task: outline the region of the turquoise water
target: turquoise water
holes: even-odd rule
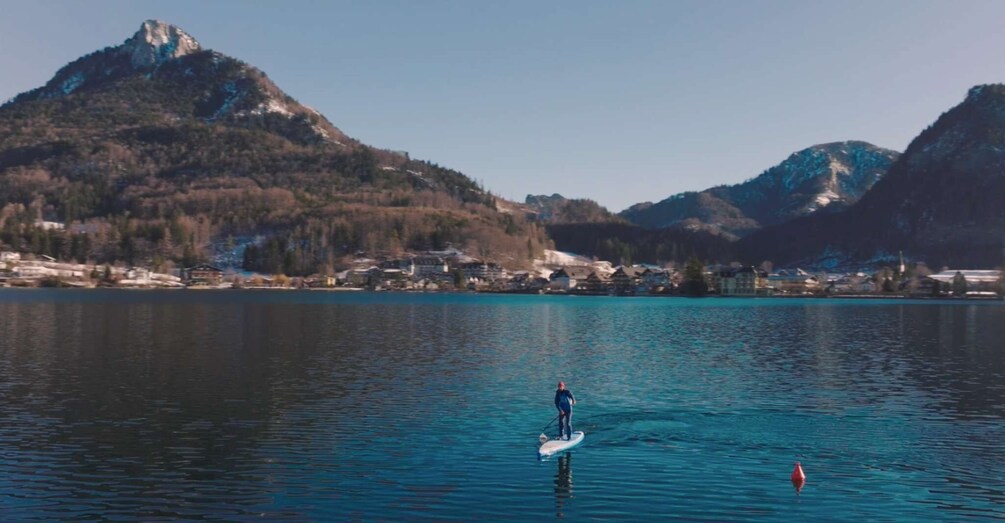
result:
[[[999,303],[824,300],[784,300],[369,294],[283,292],[0,290],[0,511],[7,520],[100,519],[541,521],[545,519],[866,520],[872,521],[1005,519],[1005,306]],[[558,458],[536,460],[537,436],[554,414],[551,402],[556,381],[563,379],[578,398],[573,429],[587,432],[585,444]],[[796,460],[802,463],[808,480],[798,497],[788,477]]]

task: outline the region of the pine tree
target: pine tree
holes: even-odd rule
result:
[[[952,284],[952,291],[954,296],[959,297],[964,297],[967,293],[968,287],[967,282],[965,276],[961,272],[957,271],[957,272],[953,279]]]
[[[703,296],[707,293],[708,287],[704,276],[705,266],[697,257],[692,255],[687,262],[684,271],[684,280],[681,286],[681,293],[685,295],[694,296]]]

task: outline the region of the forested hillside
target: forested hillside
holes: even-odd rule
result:
[[[460,172],[353,141],[320,114],[283,93],[260,69],[202,47],[177,27],[149,21],[126,43],[90,54],[62,68],[46,86],[20,95],[0,108],[0,240],[6,247],[67,258],[159,266],[188,265],[205,258],[236,238],[258,238],[247,260],[249,269],[304,274],[334,268],[342,258],[357,251],[397,253],[405,249],[437,249],[450,244],[519,265],[536,256],[546,244],[544,231],[521,215],[498,212],[494,197]],[[65,223],[65,231],[37,227],[43,221]]]

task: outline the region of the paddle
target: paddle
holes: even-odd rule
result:
[[[559,415],[557,415],[542,429],[542,433],[539,436],[539,440],[542,444],[548,441],[550,439],[544,434],[544,430],[546,430],[553,423],[558,419]]]

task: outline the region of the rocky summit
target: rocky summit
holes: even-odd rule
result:
[[[121,50],[129,54],[133,67],[140,69],[153,67],[165,61],[201,51],[201,47],[197,41],[178,27],[155,20],[149,20],[143,23],[139,31],[121,46]]]

